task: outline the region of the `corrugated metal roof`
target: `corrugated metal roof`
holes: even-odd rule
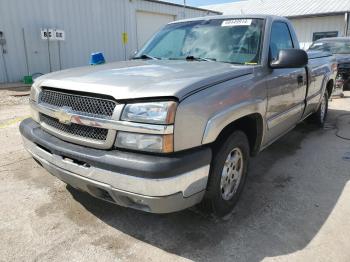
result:
[[[268,14],[289,17],[305,16],[309,16],[333,13],[344,13],[350,11],[350,0],[245,0],[247,1],[242,1],[230,3],[204,6],[201,8],[210,9],[221,12],[225,15],[230,14]]]

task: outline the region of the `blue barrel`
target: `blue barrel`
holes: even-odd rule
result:
[[[97,53],[92,53],[91,56],[90,61],[90,65],[94,65],[103,64],[105,63],[105,59],[102,52],[95,52]]]

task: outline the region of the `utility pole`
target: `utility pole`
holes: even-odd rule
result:
[[[346,13],[345,16],[345,24],[346,22],[345,29],[345,36],[348,36],[349,34],[349,27],[350,17],[350,13]]]
[[[186,0],[184,0],[183,9],[183,13],[184,13],[183,17],[186,18]]]

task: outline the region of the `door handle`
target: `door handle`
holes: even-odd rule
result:
[[[300,74],[297,78],[298,85],[299,87],[303,85],[304,83],[303,76],[301,75]]]

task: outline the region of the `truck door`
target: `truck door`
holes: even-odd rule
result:
[[[284,69],[271,69],[267,82],[268,94],[267,117],[267,129],[268,127],[266,142],[270,142],[282,135],[289,130],[294,127],[301,118],[304,106],[304,102],[306,90],[306,72],[305,68],[288,68]],[[288,25],[285,22],[277,21],[272,24],[270,43],[270,61],[278,58],[279,49],[294,48],[294,46]]]

